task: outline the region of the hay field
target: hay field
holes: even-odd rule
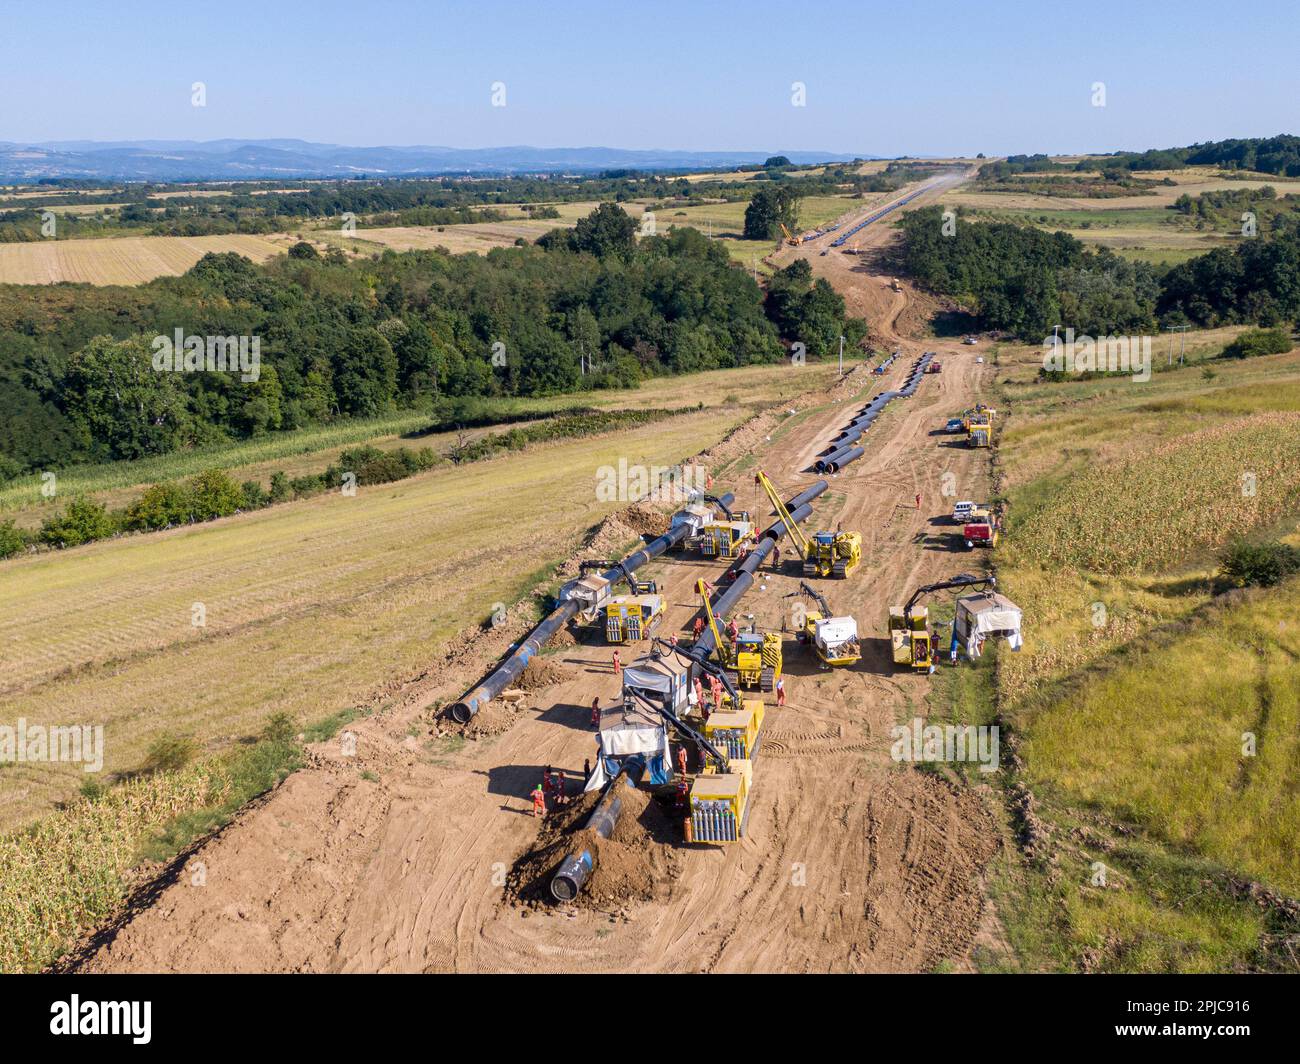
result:
[[[739,419],[706,411],[598,438],[544,445],[514,456],[438,470],[400,482],[358,490],[354,498],[337,493],[161,534],[120,539],[65,553],[22,558],[6,562],[0,632],[6,651],[0,673],[5,720],[25,717],[29,723],[103,723],[108,773],[138,768],[148,743],[163,732],[183,732],[210,748],[221,748],[258,731],[268,715],[281,710],[310,721],[349,708],[387,681],[416,674],[433,662],[446,639],[526,592],[541,569],[569,554],[584,531],[618,505],[595,498],[596,468],[617,463],[671,465],[714,443]],[[75,765],[20,764],[1,768],[0,828],[11,827],[72,795],[86,775]],[[191,626],[194,603],[206,608],[206,627]]]
[[[31,285],[65,282],[80,282],[95,285],[136,285],[161,276],[178,275],[188,271],[205,253],[233,251],[260,263],[285,250],[284,245],[262,236],[233,235],[195,237],[137,236],[0,244],[0,283]]]

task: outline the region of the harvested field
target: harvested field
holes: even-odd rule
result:
[[[136,285],[159,277],[183,274],[208,252],[236,252],[259,263],[283,252],[287,245],[259,236],[237,235],[185,237],[143,236],[0,244],[0,283],[29,285],[79,282],[97,285]]]

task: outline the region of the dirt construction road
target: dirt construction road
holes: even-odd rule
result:
[[[765,515],[752,474],[757,464],[789,495],[817,477],[802,471],[871,394],[898,385],[923,347],[939,351],[943,373],[926,376],[913,399],[896,401],[865,437],[866,456],[833,479],[808,525],[862,530],[865,561],[848,580],[819,582],[836,612],[852,612],[865,638],[863,660],[850,669],[822,670],[790,637],[785,644],[788,705],[769,706],[746,839],[728,849],[678,846],[652,897],[610,906],[526,908],[507,902],[502,886],[508,871],[538,835],[527,798],[547,763],[577,776],[595,748],[588,707],[597,694],[607,703],[618,691],[607,646],[564,645],[545,659],[562,674],[558,683],[532,692],[519,712],[490,707],[482,716],[497,722],[472,742],[435,734],[435,704],[456,698],[523,629],[522,620],[462,644],[424,675],[384,693],[395,705],[353,725],[355,756],[346,736],[313,747],[311,763],[144,890],[121,920],[86,943],[73,965],[87,971],[903,971],[967,965],[973,941],[997,928],[982,889],[983,870],[998,845],[995,821],[979,791],[890,760],[890,727],[924,713],[929,679],[894,671],[884,634],[886,611],[920,584],[979,566],[980,558],[951,550],[940,478],[951,472],[959,497],[979,499],[987,487],[987,453],[953,446],[935,430],[985,388],[991,367],[974,363],[978,349],[899,336],[911,301],[855,257],[788,248],[782,255],[803,254],[907,354],[882,379],[860,370],[830,393],[807,398],[802,417],[785,428],[720,445],[714,459],[753,453],[714,486],[736,491],[740,505]],[[717,577],[720,565],[672,554],[647,568],[670,602],[664,633],[688,630],[698,607],[691,589],[698,576]],[[780,627],[799,579],[790,571],[758,580],[742,604],[765,627]],[[863,236],[875,244],[890,239],[885,229]]]

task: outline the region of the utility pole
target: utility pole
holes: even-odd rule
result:
[[[1189,324],[1168,327],[1170,332],[1179,331],[1181,336],[1180,343],[1180,349],[1179,366],[1184,365],[1185,355],[1185,339],[1186,331],[1192,326]],[[1169,359],[1169,365],[1172,366],[1172,337],[1170,338]]]
[[[843,357],[845,337],[842,334],[839,338],[839,376],[843,377],[844,373],[843,366]]]

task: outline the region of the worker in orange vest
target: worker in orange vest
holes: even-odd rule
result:
[[[533,816],[536,817],[540,816],[544,817],[546,812],[545,801],[545,796],[542,785],[539,783],[532,793],[533,805]]]
[[[678,771],[680,775],[685,776],[687,772],[687,754],[684,746],[679,746],[677,757]]]

